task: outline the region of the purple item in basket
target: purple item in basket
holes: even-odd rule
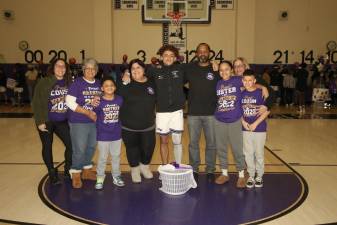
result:
[[[172,162],[171,165],[172,165],[177,169],[191,169],[191,167],[187,165],[182,165],[175,162]]]

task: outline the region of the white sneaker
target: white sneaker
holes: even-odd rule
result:
[[[255,187],[263,187],[263,181],[262,177],[257,177],[255,180]]]
[[[141,166],[136,166],[138,167],[131,167],[131,174],[132,182],[135,183],[139,183],[141,182],[140,167]]]
[[[104,177],[97,177],[96,184],[95,185],[95,189],[100,190],[103,188],[104,181]]]
[[[113,184],[115,184],[115,185],[120,187],[125,186],[125,185],[124,181],[123,181],[121,176],[115,176],[117,177],[113,177]]]
[[[153,174],[150,169],[149,166],[149,165],[140,164],[140,170],[141,174],[145,177],[144,178],[148,179],[152,179],[153,178]]]
[[[254,178],[250,177],[249,177],[246,183],[246,187],[249,188],[253,188],[255,184],[255,182]]]

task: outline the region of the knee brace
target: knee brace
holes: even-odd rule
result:
[[[182,134],[180,133],[172,133],[172,141],[174,145],[180,145],[181,143],[181,138]]]

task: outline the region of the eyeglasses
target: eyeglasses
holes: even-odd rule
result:
[[[83,70],[93,71],[97,71],[96,70],[95,68],[91,68],[87,67]]]
[[[55,64],[56,69],[57,68],[61,68],[60,69],[66,68],[65,65],[63,65]]]

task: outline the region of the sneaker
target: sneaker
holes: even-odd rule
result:
[[[48,172],[50,180],[50,183],[53,185],[57,185],[61,184],[61,183],[58,177],[58,172],[56,168],[52,168],[54,169],[50,169]]]
[[[65,170],[64,173],[64,177],[65,179],[69,179],[70,181],[71,177],[69,171],[70,170]]]
[[[100,177],[97,177],[96,184],[95,185],[95,189],[99,190],[103,188],[104,178]]]
[[[198,172],[193,172],[193,176],[195,181],[196,181],[197,184],[198,182],[199,175]]]
[[[246,183],[246,187],[249,188],[253,188],[255,183],[255,182],[254,178],[250,177],[249,177]]]
[[[50,176],[50,181],[53,186],[61,184],[60,180],[59,180],[58,176]]]
[[[215,179],[214,173],[207,173],[206,177],[207,175],[207,181],[211,183],[213,183]]]
[[[120,187],[125,186],[125,184],[121,177],[122,176],[115,176],[117,177],[113,177],[113,184],[115,184],[115,185]]]
[[[219,185],[224,184],[229,181],[229,176],[221,175],[220,175],[215,179],[215,183],[217,184],[221,184]]]
[[[261,177],[257,177],[255,180],[255,187],[263,187],[263,179]]]

